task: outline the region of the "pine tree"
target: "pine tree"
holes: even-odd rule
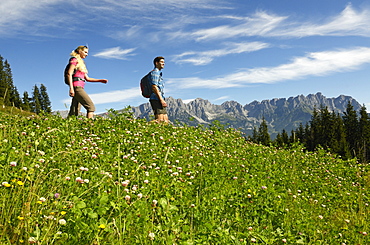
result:
[[[7,60],[5,60],[4,65],[5,82],[7,85],[8,92],[7,94],[6,105],[13,106],[20,108],[21,104],[21,100],[17,89],[14,85],[12,76],[12,72],[10,66],[10,65]]]
[[[28,93],[26,90],[23,94],[22,103],[22,109],[26,111],[31,111],[31,97],[30,99]]]
[[[370,159],[370,144],[369,146],[370,138],[370,119],[365,106],[362,106],[360,110],[359,129],[360,135],[358,149],[359,154],[358,155],[360,161],[364,162],[368,162]]]
[[[259,127],[257,137],[257,142],[264,145],[268,145],[270,142],[270,136],[268,132],[268,129],[267,124],[265,118],[263,118],[261,125]]]
[[[360,137],[359,132],[359,125],[357,113],[354,109],[354,108],[350,102],[348,102],[346,110],[344,113],[343,120],[346,135],[346,139],[349,145],[349,148],[351,153],[353,157],[357,157],[358,141]]]
[[[0,56],[0,94],[2,105],[10,105],[9,95],[9,91],[8,78],[7,74],[5,71],[5,66],[3,57]]]
[[[37,114],[39,114],[40,113],[42,109],[41,110],[40,96],[40,92],[38,87],[36,86],[38,85],[34,85],[32,97],[31,110],[33,112]]]
[[[42,84],[41,83],[40,90],[40,99],[41,109],[46,113],[51,113],[51,103],[48,96],[46,87]]]

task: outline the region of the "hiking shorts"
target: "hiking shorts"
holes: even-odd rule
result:
[[[154,113],[154,115],[163,114],[167,114],[167,111],[165,107],[164,109],[160,101],[158,100],[150,100],[150,103]]]
[[[95,110],[95,106],[91,99],[82,87],[78,86],[74,87],[75,94],[72,100],[72,101],[69,114],[71,116],[73,115],[78,116],[80,109],[81,104],[86,110],[88,112],[94,112]]]

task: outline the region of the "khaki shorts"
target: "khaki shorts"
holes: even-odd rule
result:
[[[163,114],[167,114],[167,111],[165,107],[164,109],[160,101],[158,100],[150,100],[150,103],[152,108],[154,112],[154,115]]]
[[[94,112],[95,110],[95,106],[91,99],[82,87],[78,86],[77,85],[74,89],[75,94],[72,100],[71,107],[70,106],[69,116],[76,115],[74,116],[78,116],[79,115],[81,104],[87,111],[88,112]]]

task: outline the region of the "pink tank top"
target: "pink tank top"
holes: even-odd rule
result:
[[[83,88],[84,88],[85,84],[85,72],[83,72],[79,70],[78,70],[74,73],[73,77],[77,77],[82,79],[83,80],[73,81],[73,86],[76,87],[74,86],[79,86]],[[70,61],[70,64],[72,64],[76,66],[78,63],[77,59],[76,58],[72,58]]]

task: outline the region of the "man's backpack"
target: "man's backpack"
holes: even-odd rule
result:
[[[69,60],[69,61],[64,71],[64,80],[65,84],[69,86],[68,71],[70,67],[70,63],[73,58],[74,58],[76,57],[71,57]],[[76,69],[75,69],[72,76],[73,76],[76,71]]]
[[[150,98],[150,97],[152,93],[152,85],[151,85],[149,77],[151,72],[150,72],[142,78],[140,82],[140,85],[142,96],[146,98]]]

